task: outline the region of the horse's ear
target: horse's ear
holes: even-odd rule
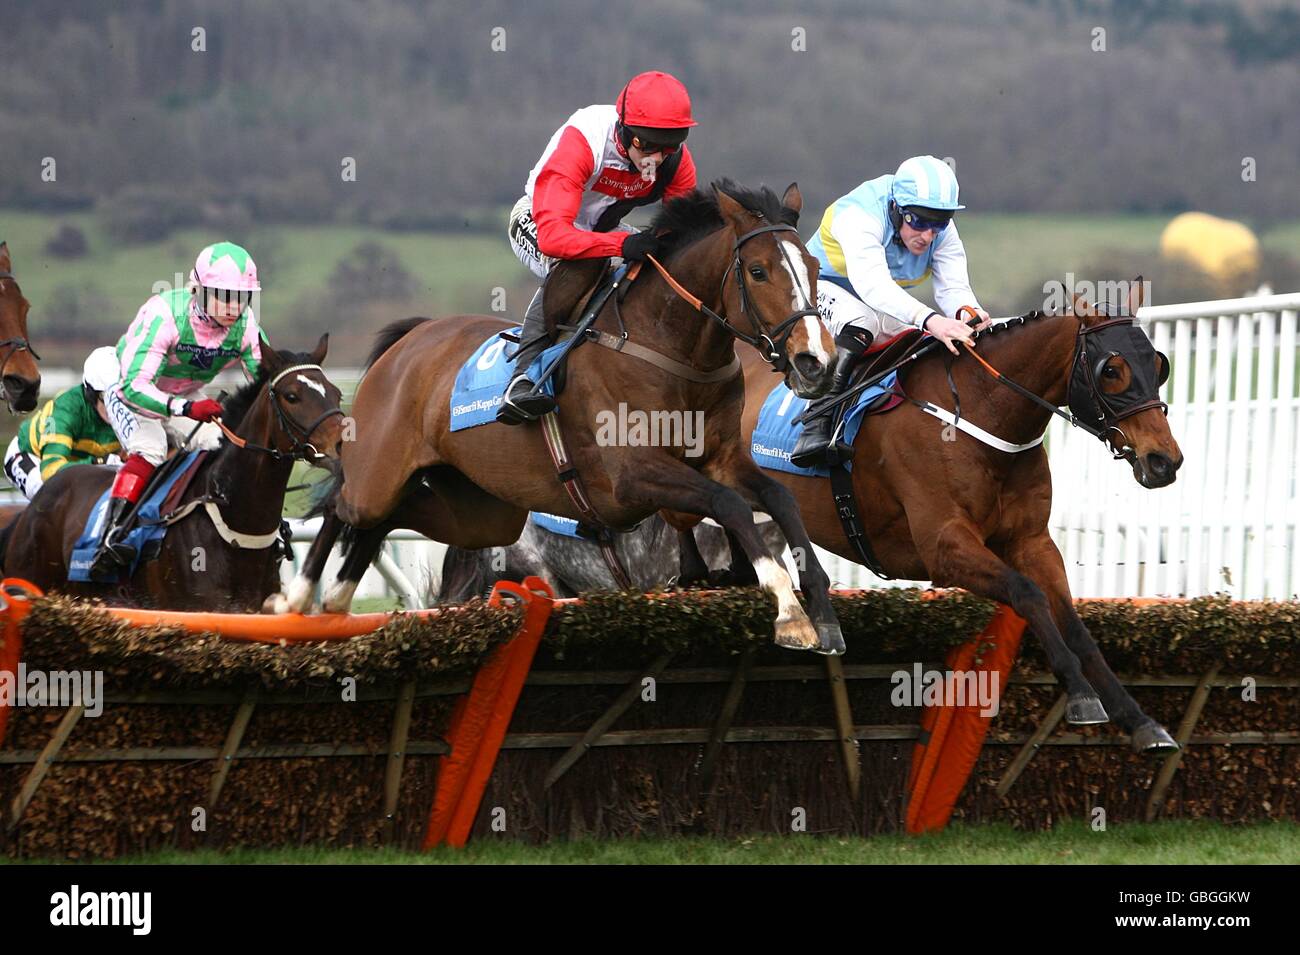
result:
[[[747,218],[749,214],[743,206],[729,195],[721,190],[715,184],[713,191],[718,204],[719,210],[724,220],[741,232],[748,230]]]
[[[12,268],[11,260],[9,251],[7,247],[7,242],[0,242],[0,271],[11,272]]]
[[[1143,279],[1140,274],[1130,284],[1128,301],[1127,306],[1127,314],[1135,317],[1138,311],[1144,303],[1145,299],[1145,289]]]
[[[1071,314],[1080,317],[1086,317],[1092,315],[1092,309],[1082,294],[1076,292],[1072,294]]]
[[[311,360],[313,364],[321,364],[326,356],[328,348],[329,333],[324,333],[320,338],[317,345],[311,354]]]
[[[798,214],[802,209],[802,198],[801,193],[796,182],[792,182],[785,191],[782,197],[782,205]]]
[[[262,364],[270,374],[274,374],[284,367],[284,363],[281,358],[277,350],[271,346],[268,342],[263,342],[261,350],[261,360]]]

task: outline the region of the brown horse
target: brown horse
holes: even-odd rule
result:
[[[319,461],[324,455],[334,456],[343,428],[339,391],[318,367],[326,355],[328,336],[324,336],[310,355],[264,348],[259,376],[224,402],[223,423],[238,437],[207,456],[177,503],[176,513],[186,513],[169,528],[156,560],[142,560],[133,578],[125,584],[70,583],[66,580],[74,543],[82,533],[93,506],[114,481],[113,467],[81,465],[64,467],[42,486],[23,513],[0,533],[0,561],[5,575],[25,578],[43,589],[177,609],[223,609],[256,612],[268,595],[279,589],[280,535],[284,498],[295,460]]]
[[[1141,709],[1116,678],[1074,608],[1062,558],[1048,532],[1052,487],[1047,455],[1041,444],[1012,454],[950,429],[912,403],[905,403],[891,412],[865,420],[853,445],[852,488],[862,526],[884,572],[894,578],[932,580],[937,586],[958,587],[1009,605],[1026,620],[1045,650],[1051,668],[1068,694],[1067,720],[1080,724],[1104,722],[1108,713],[1131,735],[1134,749],[1156,753],[1178,748],[1167,732]],[[1137,482],[1150,489],[1170,484],[1183,460],[1155,390],[1169,372],[1166,358],[1153,350],[1140,331],[1124,328],[1121,335],[1141,336],[1136,348],[1123,346],[1086,360],[1094,393],[1081,398],[1105,410],[1097,419],[1117,457],[1129,459]],[[1099,331],[1108,318],[1077,298],[1069,315],[1014,321],[979,334],[977,351],[992,367],[1052,405],[1077,404],[1069,383],[1078,381],[1081,330]],[[904,391],[911,397],[952,411],[954,387],[964,416],[998,438],[1027,445],[1043,434],[1053,413],[1002,384],[967,354],[951,363],[953,386],[947,381],[947,352],[938,352],[916,361],[905,374]],[[843,557],[863,563],[843,529],[827,478],[770,472],[795,495],[814,542]],[[748,443],[772,381],[751,362],[746,365],[747,402],[742,431]],[[1141,306],[1141,279],[1127,303],[1129,316]],[[1126,405],[1131,414],[1112,414],[1121,395],[1137,393]]]
[[[666,237],[666,270],[713,311],[708,320],[656,272],[644,268],[619,306],[616,297],[605,304],[598,323],[611,341],[625,328],[628,352],[611,351],[592,341],[573,351],[558,408],[573,461],[594,511],[608,527],[628,527],[663,509],[711,517],[735,536],[763,587],[778,596],[777,644],[840,653],[844,642],[827,594],[830,580],[814,560],[800,576],[813,619],[799,606],[786,571],[766,547],[754,523],[755,506],[771,514],[791,541],[808,542],[792,495],[755,466],[739,436],[744,387],[734,349],[742,328],[798,394],[816,397],[828,388],[833,341],[815,314],[815,265],[793,228],[803,200],[793,184],[779,201],[771,190],[747,191],[724,182],[666,204],[651,227]],[[326,610],[343,610],[387,532],[400,526],[466,549],[502,546],[517,541],[529,509],[583,518],[559,480],[539,425],[513,428],[493,423],[455,432],[449,430],[451,389],[458,370],[487,338],[509,326],[496,318],[460,316],[440,321],[414,319],[391,326],[380,336],[354,401],[355,439],[342,446],[342,490],[289,594],[268,602],[268,610],[305,610],[342,521],[363,531],[350,535],[340,579],[325,595]],[[702,419],[702,437],[695,448],[601,434],[601,422],[616,414]],[[643,348],[660,349],[677,371],[635,354]],[[549,298],[562,286],[563,272],[547,283],[547,313],[555,316]]]
[[[11,257],[6,242],[0,242],[0,397],[13,412],[24,413],[36,408],[41,381],[36,354],[28,341],[27,320],[30,304],[23,295],[13,274]]]

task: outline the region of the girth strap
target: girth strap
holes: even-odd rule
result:
[[[881,579],[892,580],[884,571],[859,520],[853,487],[851,473],[845,465],[837,465],[829,469],[830,483],[836,512],[844,532],[859,561]]]
[[[541,423],[544,439],[560,481],[583,521],[596,530],[596,540],[600,547],[602,555],[619,588],[626,590],[632,589],[632,582],[615,549],[613,532],[598,515],[588,497],[580,475],[569,455],[562,433],[557,412],[553,411],[542,416]]]

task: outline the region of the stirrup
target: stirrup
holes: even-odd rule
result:
[[[501,407],[497,411],[496,420],[502,424],[515,425],[535,420],[556,409],[556,400],[542,392],[526,375],[520,375],[512,379],[505,391]],[[528,386],[527,390],[519,389],[521,394],[515,395],[516,386],[526,382]]]
[[[89,572],[92,579],[108,577],[129,570],[136,555],[135,548],[124,542],[112,542],[106,541],[99,548],[92,557]]]

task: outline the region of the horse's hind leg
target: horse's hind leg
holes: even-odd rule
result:
[[[1047,533],[1043,533],[1016,543],[1007,549],[1008,560],[1012,565],[1032,579],[1046,594],[1067,646],[1079,660],[1084,674],[1117,724],[1130,733],[1134,750],[1159,755],[1178,749],[1177,744],[1163,726],[1144,713],[1110,668],[1095,641],[1077,614],[1060,551]]]
[[[1109,718],[1093,688],[1083,676],[1079,659],[1067,646],[1054,620],[1044,591],[1032,580],[1003,561],[986,546],[972,527],[960,520],[945,519],[945,515],[935,515],[935,530],[930,536],[912,529],[918,550],[930,571],[934,585],[959,587],[1008,605],[1025,620],[1042,645],[1051,669],[1068,695],[1066,721],[1073,724],[1091,724],[1104,722]]]

